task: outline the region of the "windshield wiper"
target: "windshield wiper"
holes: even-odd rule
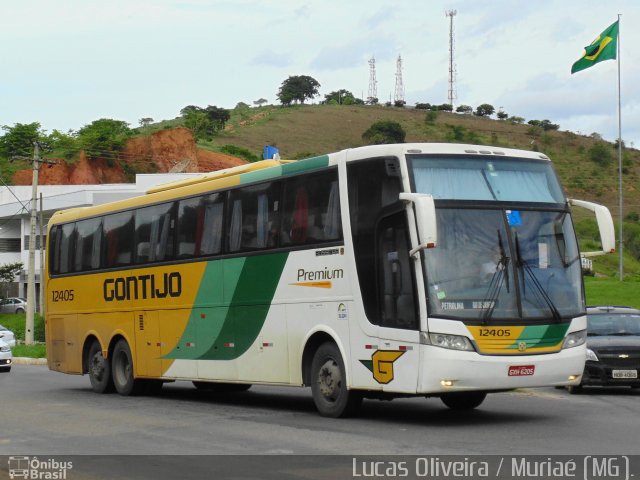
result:
[[[535,287],[534,291],[539,300],[540,296],[546,304],[554,319],[559,324],[561,320],[561,316],[555,305],[542,286],[530,267],[527,262],[522,259],[520,251],[520,246],[518,236],[516,231],[515,236],[516,258],[516,265],[520,272],[522,272],[522,294],[523,300],[526,293],[526,289],[525,272],[530,277],[532,285]]]
[[[498,236],[498,241],[500,257],[496,265],[496,269],[492,276],[486,293],[481,305],[483,307],[481,311],[483,325],[486,325],[490,319],[492,315],[503,284],[506,284],[507,293],[510,291],[508,266],[510,259],[505,253],[500,230],[497,230]]]

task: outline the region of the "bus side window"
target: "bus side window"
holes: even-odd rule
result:
[[[179,201],[178,206],[177,233],[177,258],[188,258],[193,256],[199,254],[201,238],[204,220],[204,214],[201,204],[201,197],[195,197]]]
[[[296,245],[313,244],[338,240],[342,237],[342,232],[340,216],[340,203],[337,176],[337,171],[332,170],[306,176],[293,177],[285,181],[285,188],[283,218],[281,233],[282,245]]]
[[[72,271],[72,261],[74,257],[72,250],[74,246],[73,241],[75,230],[75,223],[71,223],[56,227],[55,242],[53,249],[53,253],[54,257],[53,262],[53,273],[58,274],[64,274]]]
[[[132,211],[127,211],[114,214],[105,215],[103,225],[105,240],[103,248],[104,264],[104,268],[110,268],[130,265],[132,261],[132,254],[134,235],[134,220]]]
[[[102,218],[95,218],[91,219],[83,220],[77,222],[76,244],[75,251],[75,272],[94,270],[100,267],[100,257],[102,234]]]
[[[161,261],[173,258],[173,240],[172,217],[173,203],[169,203],[142,208],[136,211],[135,220],[136,227],[135,228],[136,236],[135,245],[136,263],[141,263]]]
[[[383,327],[410,329],[418,329],[418,321],[414,291],[414,273],[411,262],[406,213],[402,211],[385,217],[379,222],[377,230],[377,273],[379,293],[378,305],[379,311],[378,323]]]
[[[280,182],[270,182],[236,189],[230,192],[230,216],[227,234],[228,238],[228,247],[230,252],[272,248],[278,246],[278,232],[280,228],[280,214],[279,210],[280,198]]]

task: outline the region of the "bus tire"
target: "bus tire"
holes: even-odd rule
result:
[[[90,381],[93,391],[97,393],[112,393],[114,390],[114,386],[111,371],[111,364],[110,359],[105,359],[103,356],[101,347],[98,341],[94,341],[89,349],[86,360],[87,371],[88,371]]]
[[[332,342],[327,342],[319,346],[314,355],[311,366],[311,386],[314,403],[320,415],[333,418],[345,417],[355,414],[362,402],[362,395],[358,392],[347,389],[346,378],[346,373],[343,360],[337,345]]]
[[[451,409],[456,410],[471,410],[479,406],[483,402],[487,395],[485,392],[477,391],[473,391],[471,392],[454,392],[442,394],[440,397],[444,404]]]
[[[249,390],[253,384],[217,383],[219,382],[193,381],[193,385],[195,386],[197,390],[214,392],[218,393],[222,393],[241,392]]]
[[[113,350],[111,363],[113,383],[117,392],[122,395],[126,396],[144,393],[144,381],[134,379],[134,368],[132,356],[128,343],[123,339],[119,339]]]

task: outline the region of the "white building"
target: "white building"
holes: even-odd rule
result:
[[[46,235],[48,220],[55,211],[78,207],[98,205],[145,194],[146,190],[157,185],[200,175],[199,173],[179,173],[175,174],[144,174],[136,175],[136,182],[129,184],[75,185],[38,185],[38,196],[42,195],[42,208],[44,221],[43,234]],[[27,290],[27,271],[29,258],[30,215],[32,186],[9,186],[1,185],[0,190],[0,265],[22,262],[25,267],[16,279],[16,284],[12,285],[9,296],[18,296],[26,298]],[[36,278],[36,299],[39,303],[41,270],[41,262],[40,241],[37,237],[35,258]],[[40,203],[38,199],[38,224],[40,216]],[[39,224],[36,229],[36,235],[40,235]],[[46,237],[42,241],[46,245]],[[3,290],[0,295],[5,295]]]

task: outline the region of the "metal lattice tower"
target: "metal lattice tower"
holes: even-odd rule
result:
[[[375,65],[375,59],[372,55],[372,58],[368,61],[370,69],[369,84],[367,103],[373,104],[378,99],[377,92],[377,85]]]
[[[399,55],[396,63],[397,65],[395,85],[394,102],[404,102],[404,89],[402,77],[402,63],[401,56]]]
[[[457,98],[457,94],[455,82],[456,82],[456,67],[454,61],[454,36],[453,17],[457,14],[457,10],[450,10],[445,13],[450,19],[449,42],[449,58],[448,97],[449,104],[453,106],[454,102]]]

